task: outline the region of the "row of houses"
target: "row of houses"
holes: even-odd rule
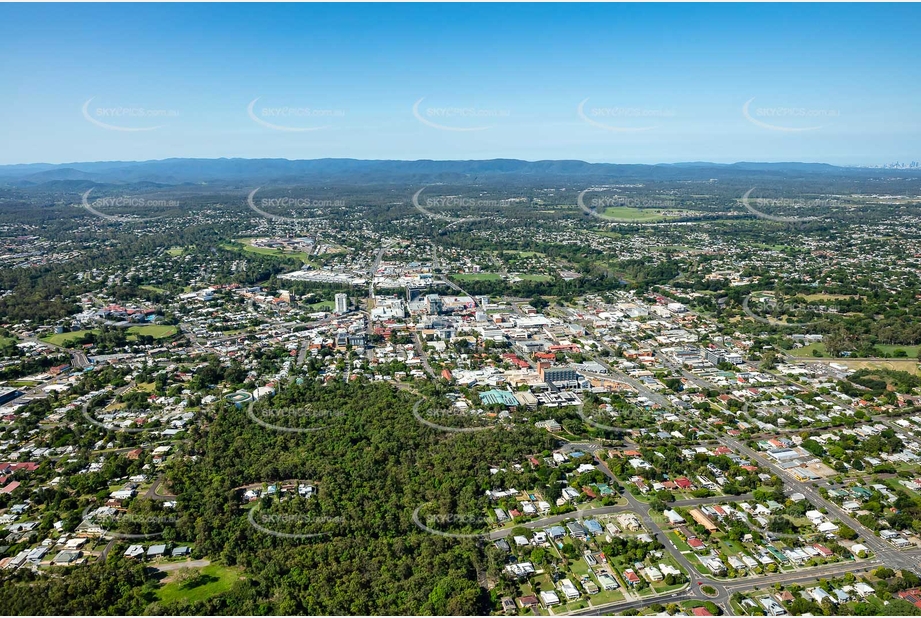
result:
[[[142,545],[136,544],[129,546],[123,555],[129,558],[140,559],[144,558],[149,559],[156,559],[165,557],[168,555],[174,558],[187,557],[191,555],[191,548],[187,546],[180,546],[174,547],[170,552],[168,544],[154,544],[145,549]]]

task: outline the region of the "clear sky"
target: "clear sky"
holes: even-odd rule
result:
[[[921,5],[828,4],[790,5],[597,4],[281,5],[249,4],[62,5],[0,4],[0,107],[1,163],[160,159],[170,157],[236,157],[416,159],[578,159],[596,162],[645,163],[688,161],[817,161],[841,164],[877,164],[921,159]]]

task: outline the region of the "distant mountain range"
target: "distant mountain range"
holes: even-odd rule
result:
[[[73,187],[100,184],[126,184],[151,183],[156,185],[265,183],[296,184],[323,182],[348,184],[469,182],[478,180],[519,182],[576,179],[582,182],[662,181],[759,178],[796,178],[814,176],[852,178],[877,177],[882,174],[921,175],[921,169],[893,170],[834,166],[820,163],[772,163],[742,162],[730,164],[695,162],[656,165],[592,163],[575,160],[530,161],[507,159],[456,161],[418,160],[414,161],[338,159],[291,160],[285,159],[200,159],[174,158],[164,160],[95,162],[60,164],[25,164],[0,166],[0,184],[19,186]]]

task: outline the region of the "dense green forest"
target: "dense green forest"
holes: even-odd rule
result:
[[[520,460],[524,455],[553,447],[549,434],[530,427],[469,434],[442,433],[418,423],[410,413],[414,399],[381,385],[336,383],[324,387],[313,384],[289,387],[271,405],[286,408],[308,403],[313,410],[339,410],[324,430],[307,434],[272,431],[252,422],[244,410],[229,406],[218,410],[203,429],[194,431],[187,457],[170,470],[170,489],[180,495],[178,509],[183,516],[175,535],[195,542],[197,550],[230,565],[242,565],[251,577],[239,582],[232,593],[189,606],[161,606],[160,611],[175,613],[224,614],[274,613],[297,614],[478,614],[488,610],[488,600],[477,583],[477,573],[498,574],[501,568],[476,542],[442,538],[421,531],[412,522],[412,512],[423,503],[438,514],[484,512],[486,489],[507,486],[512,477],[488,474],[489,464]],[[249,526],[237,486],[289,479],[309,479],[318,483],[319,495],[298,511],[302,517],[279,532],[327,533],[324,537],[305,540],[282,539],[261,532]]]

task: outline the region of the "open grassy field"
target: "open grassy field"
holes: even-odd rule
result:
[[[552,281],[553,277],[549,275],[537,274],[519,274],[518,277],[526,281],[545,282]]]
[[[55,345],[65,347],[67,346],[67,342],[76,340],[91,332],[98,333],[96,330],[81,330],[51,335],[41,338],[42,341]]]
[[[777,244],[772,245],[761,243],[752,243],[751,246],[755,248],[758,248],[775,251],[783,251],[789,248],[789,245]]]
[[[243,251],[248,252],[271,256],[293,257],[299,259],[306,264],[312,264],[311,256],[305,252],[284,251],[280,249],[274,249],[262,247],[255,247],[251,245],[254,239],[244,238],[235,239],[234,243],[238,243],[241,247]],[[235,250],[234,245],[230,246]]]
[[[161,325],[138,325],[127,328],[127,339],[136,339],[137,335],[147,335],[152,336],[156,339],[163,339],[173,336],[177,331],[177,326]],[[68,347],[68,342],[72,342],[78,340],[86,334],[91,332],[98,334],[98,330],[83,330],[51,335],[41,338],[42,341],[55,345],[64,347]]]
[[[181,247],[175,246],[177,247],[172,247],[166,251],[168,252],[167,253],[172,256],[180,256],[184,253],[184,249]]]
[[[460,274],[454,274],[450,277],[463,281],[492,281],[501,279],[501,275],[494,273],[464,273]]]
[[[826,357],[827,353],[824,343],[818,342],[817,343],[809,344],[804,347],[790,350],[789,354],[796,357],[805,358],[811,358]],[[882,353],[891,355],[897,350],[903,350],[906,354],[906,359],[916,359],[921,346],[915,345],[916,346],[906,345],[902,346],[896,345],[877,345],[876,347]],[[820,356],[815,356],[813,352],[814,350],[819,352]],[[836,358],[832,360],[838,361],[849,360]],[[892,360],[901,360],[897,358]]]
[[[150,285],[143,285],[138,288],[143,289],[159,293],[168,293],[168,290],[158,287]]]
[[[887,369],[897,371],[903,371],[917,375],[921,375],[921,367],[916,359],[898,359],[876,360],[837,358],[831,359],[820,359],[818,362],[833,362],[847,367],[854,370],[865,369]]]
[[[627,221],[648,222],[654,222],[662,220],[666,218],[657,210],[636,208],[621,206],[609,207],[604,210],[604,216]]]
[[[177,331],[177,327],[170,325],[140,325],[129,327],[127,331],[128,335],[146,335],[154,337],[156,339],[163,339],[173,336]]]
[[[917,358],[921,346],[917,345],[912,346],[910,345],[877,345],[876,347],[887,354],[892,354],[897,350],[902,350],[906,352],[908,358]]]
[[[818,342],[809,344],[804,347],[787,351],[792,356],[800,358],[815,358],[827,356],[827,352],[823,343]],[[813,352],[818,352],[818,356]]]
[[[164,602],[178,601],[183,599],[191,602],[203,600],[215,595],[228,591],[239,578],[242,571],[238,568],[214,564],[210,565],[199,569],[193,569],[200,573],[200,579],[189,583],[180,583],[174,580],[167,583],[157,591],[158,598]]]
[[[805,295],[802,297],[811,302],[839,300],[854,298],[854,296],[850,295],[830,294],[820,293],[815,294]]]
[[[523,258],[527,258],[537,256],[544,256],[545,254],[540,252],[528,251],[503,250],[501,253],[506,254],[516,255]]]

